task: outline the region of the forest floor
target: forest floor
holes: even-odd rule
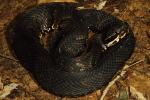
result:
[[[150,100],[150,1],[148,0],[108,0],[108,1],[102,10],[103,10],[110,13],[124,21],[128,22],[132,29],[134,33],[136,40],[136,46],[133,54],[127,63],[129,65],[134,63],[138,61],[142,61],[141,62],[132,66],[128,69],[126,74],[117,81],[111,88],[106,95],[104,100]],[[16,89],[14,89],[11,93],[7,93],[10,94],[3,99],[6,100],[59,100],[60,98],[48,93],[40,88],[25,69],[19,64],[15,62],[5,58],[1,57],[1,55],[3,55],[8,56],[13,58],[13,57],[8,46],[5,36],[5,32],[6,28],[9,23],[18,13],[22,11],[27,7],[38,4],[36,0],[0,0],[0,55],[0,97],[2,94],[2,92],[5,86],[7,86],[12,83],[14,83],[18,85]],[[100,91],[97,91],[93,93],[82,97],[76,98],[63,98],[63,100],[98,100],[100,96]]]

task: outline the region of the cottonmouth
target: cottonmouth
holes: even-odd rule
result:
[[[61,96],[69,96],[74,97],[78,96],[85,95],[108,84],[117,72],[121,69],[125,62],[131,55],[134,49],[135,41],[133,34],[129,26],[126,22],[122,21],[115,17],[103,11],[99,11],[94,9],[85,9],[77,10],[77,6],[71,5],[67,3],[50,3],[48,4],[43,4],[33,7],[27,9],[23,12],[17,15],[11,23],[11,28],[8,35],[10,37],[8,40],[13,51],[15,55],[20,62],[31,74],[40,86],[45,90],[56,95]]]

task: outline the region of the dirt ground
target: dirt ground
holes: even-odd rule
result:
[[[136,45],[135,50],[132,56],[128,61],[127,64],[129,65],[134,64],[127,70],[127,73],[116,82],[107,93],[104,100],[150,100],[150,0],[108,0],[106,4],[103,9],[104,10],[125,21],[128,22],[132,29],[134,33],[136,40]],[[19,64],[11,60],[1,57],[1,55],[5,55],[13,58],[12,54],[10,53],[10,49],[8,49],[8,45],[6,40],[5,37],[5,30],[10,21],[20,12],[24,9],[29,6],[35,5],[37,4],[37,0],[0,0],[0,91],[1,91],[3,86],[7,86],[8,84],[13,83],[19,84],[19,86],[11,92],[8,96],[3,99],[6,100],[58,100],[62,99],[60,98],[48,93],[40,88],[33,80],[32,78],[26,70]],[[100,91],[97,91],[93,93],[82,97],[76,98],[64,98],[61,100],[99,100],[100,95]],[[140,63],[136,64],[133,63],[138,62],[136,61],[141,61]]]

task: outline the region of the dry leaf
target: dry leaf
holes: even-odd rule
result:
[[[98,3],[94,6],[97,10],[101,10],[105,5],[107,1],[108,0],[100,0],[99,3]]]
[[[3,90],[0,91],[0,99],[3,99],[10,94],[12,90],[16,89],[19,84],[13,83],[9,84],[4,86]]]
[[[136,100],[148,100],[144,97],[143,93],[140,92],[135,89],[134,87],[130,86],[131,97],[132,96],[136,98]]]

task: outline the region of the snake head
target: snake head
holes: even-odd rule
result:
[[[94,36],[102,51],[106,51],[107,49],[108,48],[116,44],[117,43],[128,34],[126,33],[129,33],[129,25],[125,22],[123,22],[119,20],[118,22],[118,20],[111,23],[107,23],[109,24],[105,26],[102,30],[98,30],[96,27],[92,26],[89,27],[89,30],[93,33],[92,36]]]
[[[129,34],[129,25],[125,22],[121,22],[121,23],[116,25],[113,27],[111,27],[113,28],[109,30],[108,33],[111,33],[108,37],[104,39],[104,44],[107,46],[105,47],[109,47],[115,45],[117,43],[127,35],[128,32]]]

